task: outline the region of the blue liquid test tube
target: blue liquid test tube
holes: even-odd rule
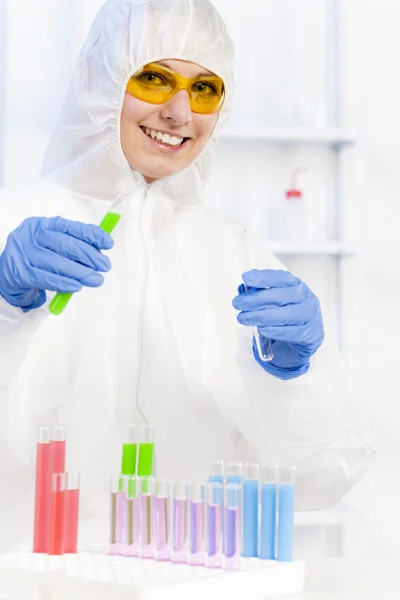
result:
[[[259,547],[259,558],[266,560],[271,560],[275,559],[276,531],[277,490],[278,472],[278,466],[260,467],[260,481],[261,503],[261,521]]]
[[[242,483],[242,462],[226,462],[224,468],[224,479],[225,485],[233,483],[238,484]]]
[[[294,529],[295,492],[295,467],[286,467],[280,469],[278,500],[278,530],[277,553],[277,560],[282,561],[293,561]]]
[[[242,530],[243,534],[242,545],[242,555],[245,557],[258,557],[258,541],[259,519],[259,468],[258,464],[245,464],[243,467],[243,499],[242,522]]]
[[[224,478],[224,463],[221,459],[217,461],[212,461],[208,462],[208,482],[210,483],[214,482],[218,483],[223,484]]]
[[[216,482],[210,482],[206,488],[206,552],[205,565],[210,568],[218,568],[222,567],[222,554],[223,538],[222,521],[224,497],[223,496],[223,484]]]

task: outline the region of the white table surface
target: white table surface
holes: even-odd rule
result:
[[[310,560],[306,562],[306,589],[303,594],[284,599],[288,600],[375,600],[400,600],[400,560],[392,559],[378,559],[364,559],[327,558],[318,560]]]

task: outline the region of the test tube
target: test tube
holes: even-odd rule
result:
[[[238,252],[242,270],[245,272],[249,271],[255,268],[254,260],[248,238],[247,230],[246,229],[234,232],[237,243]],[[260,335],[258,327],[254,326],[252,328],[258,354],[259,358],[264,362],[268,362],[273,359],[273,355],[271,341]],[[248,288],[245,283],[243,283],[245,291],[247,292]]]
[[[51,464],[50,441],[50,433],[47,427],[40,428],[36,452],[36,470],[35,493],[34,530],[33,548],[33,552],[38,553],[47,553],[49,549],[51,519],[52,497],[52,475]]]
[[[271,560],[275,559],[276,531],[277,490],[278,472],[278,466],[262,466],[260,470],[261,502],[261,522],[259,548],[259,558],[266,560]]]
[[[63,549],[64,553],[77,553],[79,510],[80,473],[67,472],[66,475],[65,502],[64,536]]]
[[[120,474],[112,476],[111,480],[110,491],[110,524],[109,547],[109,554],[123,554],[123,546],[125,538],[124,532],[125,520],[125,516],[124,512],[125,506],[125,494],[123,484],[123,478]]]
[[[278,529],[277,552],[277,560],[282,561],[293,561],[294,525],[295,495],[295,466],[280,468],[278,500]]]
[[[206,488],[206,554],[205,563],[207,567],[214,568],[218,568],[222,567],[222,549],[223,543],[222,522],[223,504],[224,500],[223,495],[223,485],[218,482],[209,482]]]
[[[243,467],[243,508],[242,512],[243,528],[242,555],[246,557],[258,557],[258,552],[259,510],[258,506],[259,496],[259,468],[258,464],[245,464]]]
[[[50,443],[51,453],[51,463],[52,473],[65,473],[65,455],[66,451],[65,430],[63,426],[57,426],[53,428],[52,435]]]
[[[241,516],[242,494],[242,485],[234,483],[230,483],[225,486],[224,497],[224,529],[223,558],[222,565],[224,569],[232,570],[240,568],[241,540]]]
[[[156,487],[156,496],[154,502],[155,538],[155,544],[154,559],[162,561],[170,560],[171,556],[171,497],[172,485],[170,479],[158,479]]]
[[[226,462],[224,472],[225,470],[224,479],[226,484],[232,483],[241,484],[242,482],[242,462]]]
[[[125,475],[123,478],[123,490],[125,494],[124,501],[124,533],[123,555],[126,556],[138,556],[139,540],[140,508],[139,501],[139,478],[135,475]]]
[[[111,234],[121,218],[121,214],[114,211],[124,198],[124,196],[118,196],[116,200],[110,208],[98,226],[106,232],[106,233]],[[54,297],[49,306],[50,312],[54,315],[60,315],[63,311],[72,297],[73,293],[57,293]]]
[[[224,462],[221,460],[214,461],[208,461],[208,482],[213,483],[211,482],[215,482],[223,484],[224,470]]]
[[[154,502],[156,491],[156,481],[154,477],[150,476],[145,476],[140,478],[139,482],[140,498],[140,519],[139,542],[139,556],[142,558],[153,558],[154,554],[155,538],[154,515]]]
[[[204,484],[193,484],[188,485],[189,509],[189,545],[188,562],[192,565],[204,565],[205,557],[204,545],[205,525],[205,513],[204,490]]]
[[[184,482],[174,484],[173,515],[173,522],[172,526],[173,530],[172,541],[172,562],[177,563],[183,563],[187,562],[187,549],[186,545],[187,535],[187,484]]]
[[[53,473],[52,478],[52,509],[51,513],[52,517],[51,522],[51,526],[49,552],[50,555],[59,555],[63,554],[64,527],[65,521],[65,484],[66,480],[65,473]]]
[[[123,443],[122,448],[121,474],[126,475],[132,475],[136,474],[137,448],[137,444],[136,429],[135,425],[128,425],[126,442]]]
[[[140,441],[137,456],[137,475],[141,477],[145,476],[149,477],[152,476],[153,472],[154,444],[154,428],[150,425],[146,424],[141,426],[140,433]]]

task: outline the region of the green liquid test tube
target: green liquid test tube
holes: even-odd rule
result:
[[[137,476],[152,476],[153,472],[154,446],[154,428],[150,425],[142,425],[137,460]]]
[[[50,304],[49,307],[50,312],[54,315],[60,315],[63,311],[67,305],[73,294],[74,293],[57,293]],[[121,218],[120,214],[112,212],[108,212],[103,219],[99,226],[102,230],[103,229],[106,233],[111,234]]]
[[[128,425],[128,431],[127,442],[124,442],[122,448],[122,455],[121,474],[127,476],[136,475],[137,452],[136,433],[136,429],[134,425]],[[118,490],[122,492],[122,489]],[[129,494],[131,491],[129,489]]]

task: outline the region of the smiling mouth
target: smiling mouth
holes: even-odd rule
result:
[[[171,148],[178,148],[184,145],[187,141],[192,139],[188,137],[184,137],[176,135],[172,135],[156,130],[143,126],[139,126],[145,135],[156,142]]]

